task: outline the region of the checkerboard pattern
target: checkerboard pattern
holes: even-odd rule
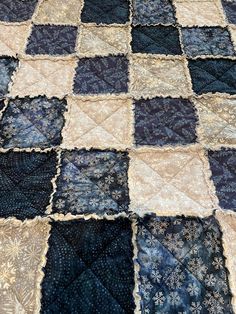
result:
[[[236,312],[236,57],[236,0],[100,0],[0,0],[0,278],[0,314],[26,313],[121,314],[137,313],[148,314],[230,314]]]

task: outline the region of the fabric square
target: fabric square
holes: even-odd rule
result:
[[[123,149],[132,146],[132,103],[131,99],[127,99],[100,97],[94,96],[96,97],[85,98],[69,98],[68,101],[69,109],[67,114],[65,127],[63,130],[63,147],[68,148],[73,148],[77,147],[86,148],[96,147],[105,148],[116,148]]]
[[[208,151],[208,156],[210,164],[212,175],[212,179],[214,183],[216,191],[217,196],[219,200],[219,204],[222,208],[226,209],[230,209],[236,211],[236,197],[235,199],[236,191],[236,150],[228,148],[221,148],[223,149],[213,151],[213,150]]]
[[[104,151],[93,149],[91,150],[81,150],[65,151],[62,153],[61,172],[57,180],[57,190],[54,195],[53,204],[53,212],[67,213],[71,213],[75,214],[80,213],[86,214],[90,213],[103,214],[114,214],[128,210],[129,201],[127,171],[128,171],[129,159],[126,152],[120,152],[109,150]]]
[[[236,24],[236,2],[233,0],[222,0],[221,3],[222,1],[223,8],[224,10],[229,23]]]
[[[83,58],[79,60],[76,70],[76,74],[74,80],[74,94],[89,94],[112,93],[126,93],[128,90],[128,61],[125,56],[119,55],[121,56],[94,57],[96,58]]]
[[[198,137],[199,141],[205,145],[213,145],[222,144],[231,145],[236,144],[236,99],[231,98],[215,97],[204,97],[200,98],[196,98],[194,101],[198,111],[199,120],[198,131]]]
[[[70,24],[77,25],[79,15],[80,15],[81,4],[81,0],[72,0],[68,1],[62,0],[46,0],[48,1],[43,1],[39,6],[39,8],[37,14],[34,18],[34,21],[38,24],[62,24],[60,25]]]
[[[142,57],[133,55],[131,60],[130,69],[131,91],[132,95],[137,99],[143,97],[147,98],[148,97],[162,96],[165,97],[169,96],[173,97],[177,97],[181,96],[185,97],[189,96],[191,92],[186,73],[187,70],[184,61],[179,59],[162,58],[158,58],[150,56],[148,57],[144,56]]]
[[[221,241],[221,232],[218,224],[213,216],[204,219],[196,218],[168,217],[157,217],[153,215],[148,215],[143,218],[139,218],[137,239],[138,253],[137,261],[139,266],[139,293],[141,296],[141,313],[192,313],[196,314],[205,313],[233,313],[231,302],[231,294],[228,282],[228,272],[225,266],[225,258],[223,254],[223,247]]]
[[[25,21],[31,19],[35,9],[38,2],[38,0],[23,0],[25,1],[19,0],[1,0],[0,3],[0,21],[11,22],[20,22]]]
[[[49,199],[53,189],[51,181],[56,173],[56,153],[52,152],[45,153],[31,152],[16,152],[10,151],[5,153],[0,153],[0,217],[8,218],[13,216],[19,219],[33,218],[38,215],[43,215],[49,202]]]
[[[0,219],[0,239],[1,245],[0,268],[0,301],[1,313],[23,313],[32,314],[40,311],[40,285],[43,274],[41,269],[44,265],[50,226],[45,220],[32,220],[23,223],[15,219],[8,220]]]
[[[98,1],[96,0],[85,0],[83,9],[81,15],[81,21],[85,23],[108,24],[125,24],[129,19],[129,1],[125,0],[113,0],[112,2],[109,0]]]
[[[189,1],[181,1],[183,2],[176,1],[175,4],[177,21],[183,26],[216,26],[224,24],[223,13],[219,6],[219,4],[215,1],[200,1],[196,2],[195,0]]]
[[[212,212],[214,205],[211,196],[212,191],[206,181],[206,176],[204,162],[204,152],[198,149],[183,149],[185,148],[160,150],[151,148],[152,149],[140,149],[130,152],[129,180],[129,188],[131,203],[131,209],[136,212],[141,214],[152,211],[164,215],[174,214],[195,215],[208,215]]]
[[[95,26],[87,25],[81,27],[80,30],[79,40],[78,47],[78,53],[86,56],[87,57],[102,56],[106,56],[110,54],[118,54],[127,53],[129,50],[129,40],[130,42],[129,35],[130,37],[129,31],[129,27],[125,26]]]
[[[63,114],[66,108],[66,101],[55,98],[49,99],[45,97],[32,98],[26,97],[28,98],[10,100],[1,120],[0,121],[0,146],[5,148],[24,147],[48,147],[60,145],[62,139],[61,134],[61,130],[64,124],[64,119]]]
[[[6,57],[0,57],[0,97],[1,97],[5,96],[8,92],[8,88],[9,84],[11,81],[12,76],[18,65],[18,60],[14,59],[16,58]]]
[[[135,102],[135,140],[137,145],[157,145],[161,146],[166,145],[179,145],[177,144],[186,145],[196,142],[196,133],[195,131],[197,120],[195,109],[193,105],[189,100],[180,98],[155,98],[146,100],[142,99]]]
[[[46,314],[49,313],[112,313],[116,314],[125,313],[130,314],[134,312],[134,303],[133,296],[134,282],[132,232],[130,220],[124,218],[120,218],[115,220],[99,220],[91,219],[86,221],[82,219],[81,220],[61,221],[52,222],[52,228],[51,235],[49,239],[49,249],[47,255],[47,263],[44,270],[45,274],[42,285],[41,311]]]
[[[175,14],[172,2],[171,0],[151,0],[147,1],[139,0],[135,0],[137,1],[133,1],[133,24],[137,25],[138,24],[144,25],[159,24],[174,24],[176,20],[175,18]]]
[[[72,92],[73,79],[74,73],[74,69],[76,66],[76,60],[58,60],[39,59],[35,60],[31,59],[25,59],[20,61],[20,65],[18,71],[14,77],[10,92],[10,95],[13,97],[19,96],[20,97],[29,96],[34,97],[32,96],[46,95],[47,97],[51,97],[55,96],[61,98],[68,94]]]
[[[216,93],[216,92],[232,94],[236,94],[236,61],[232,60],[222,59],[207,59],[203,60],[200,59],[196,60],[189,60],[189,67],[193,85],[193,89],[197,94],[210,93]]]
[[[195,28],[182,28],[182,39],[184,50],[187,55],[191,57],[195,57],[199,55],[213,55],[218,56],[216,55],[229,56],[235,54],[233,45],[231,41],[229,32],[227,28],[213,27],[203,27],[199,28],[193,27]]]
[[[64,55],[71,54],[75,52],[76,39],[77,33],[77,27],[73,26],[51,25],[34,25],[30,36],[28,40],[28,44],[26,50],[26,54],[37,55],[43,54],[50,55]]]
[[[175,55],[182,54],[180,46],[178,29],[172,26],[164,26],[160,25],[158,26],[137,26],[132,28],[132,51],[135,53],[151,53],[171,55]]]

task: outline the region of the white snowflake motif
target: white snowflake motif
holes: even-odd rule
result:
[[[183,283],[185,276],[183,272],[178,265],[171,273],[168,277],[166,281],[167,286],[172,289],[180,288]]]
[[[213,274],[209,274],[211,275],[207,275],[205,279],[206,285],[209,286],[214,286],[216,283],[216,279]]]
[[[223,259],[220,257],[214,257],[212,264],[215,268],[215,269],[219,270],[217,269],[222,269],[223,267]]]
[[[198,295],[198,294],[200,291],[199,287],[194,283],[190,283],[187,288],[187,290],[190,295],[191,296]]]
[[[200,231],[198,227],[198,224],[194,221],[188,221],[185,223],[185,227],[183,229],[183,234],[187,240],[192,241],[198,238],[200,233]]]
[[[106,178],[105,176],[105,182],[110,185],[110,184],[114,182],[114,178],[110,175],[109,174]]]
[[[201,258],[194,258],[188,262],[188,266],[191,272],[192,272],[197,275],[198,278],[202,280],[204,277],[207,271],[207,267],[204,264]]]
[[[156,234],[164,234],[168,226],[168,223],[165,221],[159,221],[153,220],[155,221],[151,221],[149,225],[152,230],[153,233]]]
[[[56,208],[60,209],[64,208],[65,204],[65,201],[61,199],[58,199],[55,204]]]
[[[180,301],[180,297],[178,293],[176,292],[170,292],[169,297],[170,299],[170,303],[174,306],[175,306],[179,305]]]
[[[219,244],[220,246],[220,242],[218,238],[217,239],[217,235],[207,232],[204,242],[204,244],[210,252],[215,253],[219,253],[220,249]]]
[[[146,242],[148,246],[155,246],[157,241],[155,237],[151,235],[151,236],[147,238]]]
[[[163,242],[164,245],[172,252],[176,252],[176,253],[180,250],[181,250],[184,244],[184,243],[180,238],[178,234],[168,234]]]
[[[163,305],[165,301],[166,298],[165,297],[161,291],[159,292],[157,292],[153,298],[154,303],[156,304],[154,305]]]
[[[154,282],[159,283],[160,283],[160,281],[162,277],[159,272],[158,270],[153,270],[151,273],[151,278],[152,278]]]
[[[117,191],[113,191],[112,193],[112,197],[117,200],[121,197],[121,192],[116,190]]]
[[[201,302],[192,302],[190,308],[190,309],[192,312],[192,314],[201,314],[202,307],[200,303]]]

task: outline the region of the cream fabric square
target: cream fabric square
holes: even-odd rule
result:
[[[78,21],[80,16],[81,5],[81,1],[79,0],[68,0],[70,1],[62,0],[44,0],[40,5],[37,13],[34,19],[34,22],[40,24],[45,24],[49,23],[56,24],[77,24]]]
[[[58,97],[62,97],[67,94],[72,92],[73,79],[74,75],[74,70],[76,66],[76,60],[65,60],[57,59],[53,60],[45,59],[30,59],[26,60],[20,60],[19,69],[13,77],[13,81],[10,90],[10,95],[15,97],[16,96],[22,97],[30,95],[31,96],[45,95],[49,97],[57,96]]]
[[[184,62],[182,59],[178,59],[158,58],[149,56],[149,58],[140,56],[133,56],[130,67],[131,93],[135,98],[147,97],[164,96],[168,96],[177,97],[181,96],[186,97],[190,95],[191,91],[188,80],[187,75],[189,75],[187,71],[188,71]]]
[[[43,277],[42,268],[46,263],[47,239],[48,241],[50,227],[46,221],[34,219],[23,222],[15,219],[5,220],[0,218],[0,249],[1,247],[0,261],[0,313],[25,313],[29,314],[34,313],[38,313],[40,309],[40,284]]]
[[[23,24],[22,25],[11,23],[13,24],[3,25],[5,24],[0,24],[0,55],[11,56],[15,57],[17,53],[18,54],[23,54],[26,46],[28,35],[29,37],[30,29],[31,25]]]
[[[165,151],[154,149],[139,149],[130,153],[129,182],[129,186],[131,202],[131,209],[140,214],[152,211],[160,215],[174,215],[178,214],[193,215],[209,215],[214,207],[210,192],[210,186],[207,182],[204,174],[203,151],[178,149],[170,149]]]
[[[190,1],[175,1],[176,12],[176,16],[179,23],[183,26],[190,26],[194,25],[201,26],[213,26],[220,25],[224,24],[223,12],[221,7],[217,1],[197,1],[194,0]]]
[[[66,117],[66,123],[63,132],[63,142],[62,146],[66,148],[82,147],[89,148],[93,147],[108,148],[121,148],[119,149],[130,147],[132,143],[132,104],[130,99],[108,98],[94,96],[96,97],[82,98],[71,97],[67,99],[69,108]]]
[[[197,107],[199,118],[198,135],[199,141],[206,145],[225,144],[236,144],[236,99],[228,98],[223,98],[214,96],[212,97],[205,97],[194,99],[195,106]]]

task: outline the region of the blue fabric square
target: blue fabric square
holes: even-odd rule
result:
[[[223,149],[214,151],[212,150],[208,152],[208,156],[210,164],[212,175],[212,179],[214,183],[216,190],[217,198],[218,196],[220,206],[225,209],[230,209],[236,211],[236,149],[222,148]]]
[[[145,99],[135,100],[135,140],[137,145],[157,145],[161,146],[166,145],[190,144],[196,142],[196,131],[195,131],[197,122],[196,111],[193,105],[189,100],[180,98],[156,98],[144,100]]]
[[[133,24],[137,25],[138,24],[142,25],[161,24],[174,24],[176,20],[174,8],[171,0],[151,0],[147,1],[141,0],[137,0],[133,1]]]
[[[158,25],[160,26],[137,26],[132,28],[132,51],[135,53],[151,53],[171,55],[182,54],[180,46],[178,29],[174,27],[170,26],[164,26]]]
[[[232,60],[222,59],[206,59],[204,60],[198,59],[196,60],[189,60],[189,67],[193,85],[193,89],[197,94],[201,94],[210,92],[214,93],[218,92],[232,94],[236,94],[236,61]]]
[[[221,1],[227,18],[229,23],[236,24],[236,4],[235,0],[223,0]]]
[[[26,54],[36,55],[40,54],[59,55],[64,55],[71,54],[75,52],[76,39],[77,35],[77,27],[73,26],[51,25],[34,25],[30,36],[28,40],[28,44],[26,50]]]
[[[109,56],[107,57],[83,58],[78,61],[78,65],[76,69],[76,74],[74,80],[74,93],[79,94],[88,94],[111,93],[124,93],[128,91],[128,59],[124,56]]]
[[[38,2],[38,0],[1,0],[0,3],[0,21],[11,22],[20,22],[25,21],[31,19],[35,9]]]
[[[38,215],[43,215],[49,202],[50,196],[53,190],[51,182],[56,173],[56,153],[54,152],[45,153],[27,152],[16,152],[9,151],[9,152],[0,154],[0,217],[8,218],[9,217],[15,217],[19,219],[33,218]]]
[[[49,249],[47,255],[47,263],[44,270],[45,275],[42,284],[42,301],[41,314],[53,313],[68,314],[68,313],[79,314],[98,313],[131,314],[134,310],[133,290],[134,286],[133,254],[131,222],[127,219],[120,218],[115,220],[99,220],[91,219],[87,221],[83,220],[76,220],[60,222],[52,222],[52,226],[51,235],[49,239]]]
[[[2,97],[8,93],[8,87],[12,77],[13,73],[18,65],[18,60],[15,59],[10,57],[0,57],[0,97]]]
[[[232,296],[229,288],[227,271],[225,267],[225,259],[223,255],[223,248],[221,242],[221,233],[217,222],[213,216],[205,219],[193,218],[171,217],[157,217],[153,215],[148,215],[143,218],[139,218],[137,239],[139,272],[139,293],[141,296],[141,313],[147,313],[151,314],[160,313],[232,313],[231,300]]]
[[[215,55],[230,56],[235,54],[233,45],[230,36],[229,32],[227,28],[215,27],[202,27],[200,28],[194,27],[190,28],[182,28],[182,39],[185,52],[188,56],[193,57],[200,55]]]
[[[60,145],[62,139],[61,132],[64,122],[63,114],[66,108],[66,101],[55,98],[48,99],[44,97],[28,98],[30,97],[11,99],[9,102],[0,122],[0,146],[7,148],[11,148],[18,147],[22,148],[27,147],[48,147]]]
[[[83,213],[110,214],[114,214],[128,210],[129,201],[128,188],[128,180],[127,175],[129,158],[126,152],[91,150],[88,151],[84,150],[64,151],[62,154],[61,173],[57,181],[57,190],[54,196],[53,203],[53,211],[63,213]]]

